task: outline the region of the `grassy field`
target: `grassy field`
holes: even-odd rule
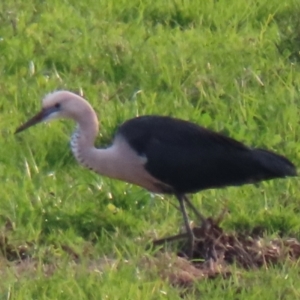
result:
[[[225,133],[250,145],[269,148],[290,158],[296,165],[300,164],[299,94],[300,84],[300,4],[297,0],[227,1],[168,0],[164,1],[94,1],[67,1],[9,0],[0,2],[0,145],[0,226],[1,230],[0,283],[0,299],[180,299],[182,295],[189,299],[294,299],[300,298],[299,275],[299,263],[287,260],[267,268],[247,270],[232,265],[230,278],[222,278],[197,280],[187,291],[173,284],[162,276],[162,268],[169,268],[165,257],[146,247],[153,238],[178,233],[182,220],[171,198],[154,196],[137,187],[101,177],[78,166],[69,149],[69,137],[75,125],[71,122],[63,121],[35,127],[17,136],[13,135],[15,128],[40,109],[41,99],[46,93],[58,89],[66,89],[83,93],[97,111],[101,122],[101,133],[96,145],[108,145],[118,124],[131,117],[144,114],[161,114],[179,117]],[[230,212],[222,221],[222,228],[229,232],[250,230],[257,226],[264,228],[266,238],[281,237],[299,237],[300,221],[299,214],[300,196],[298,179],[272,181],[255,186],[206,191],[193,196],[193,200],[207,217],[217,215],[226,204]]]

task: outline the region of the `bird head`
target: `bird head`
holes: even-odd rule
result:
[[[49,121],[54,119],[63,118],[71,118],[77,120],[84,111],[85,110],[92,110],[90,104],[85,100],[79,96],[73,93],[66,91],[57,91],[52,93],[45,96],[42,102],[42,109],[35,115],[26,122],[20,126],[16,129],[15,133],[18,133],[34,125],[44,121]]]

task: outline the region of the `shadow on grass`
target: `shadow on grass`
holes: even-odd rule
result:
[[[278,50],[281,55],[287,58],[292,62],[300,62],[300,18],[299,20],[300,6],[298,2],[295,6],[289,6],[283,11],[276,14],[275,19],[278,25],[280,33],[280,39],[276,46]]]

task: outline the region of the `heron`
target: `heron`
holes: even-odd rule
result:
[[[43,98],[41,111],[17,128],[15,133],[18,133],[40,122],[60,118],[73,119],[77,124],[76,129],[72,135],[70,143],[72,152],[79,164],[102,175],[139,186],[153,193],[174,195],[178,200],[185,227],[190,258],[193,254],[194,236],[189,221],[186,205],[190,207],[199,219],[204,222],[204,218],[187,196],[203,190],[231,186],[238,186],[273,179],[297,175],[296,166],[289,160],[283,156],[267,150],[249,147],[234,139],[210,130],[188,121],[168,116],[150,115],[137,116],[126,121],[118,128],[110,146],[106,148],[96,148],[94,143],[99,131],[99,123],[98,118],[93,108],[87,100],[77,94],[64,90],[60,90],[48,94]]]

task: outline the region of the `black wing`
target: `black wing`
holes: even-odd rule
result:
[[[161,181],[173,187],[177,193],[188,193],[205,189],[233,185],[241,185],[279,177],[296,176],[295,166],[284,157],[265,150],[257,149],[252,149],[233,139],[211,131],[192,123],[174,118],[157,116],[144,116],[129,120],[122,125],[118,131],[138,153],[147,157],[147,162],[145,167],[150,174]]]

